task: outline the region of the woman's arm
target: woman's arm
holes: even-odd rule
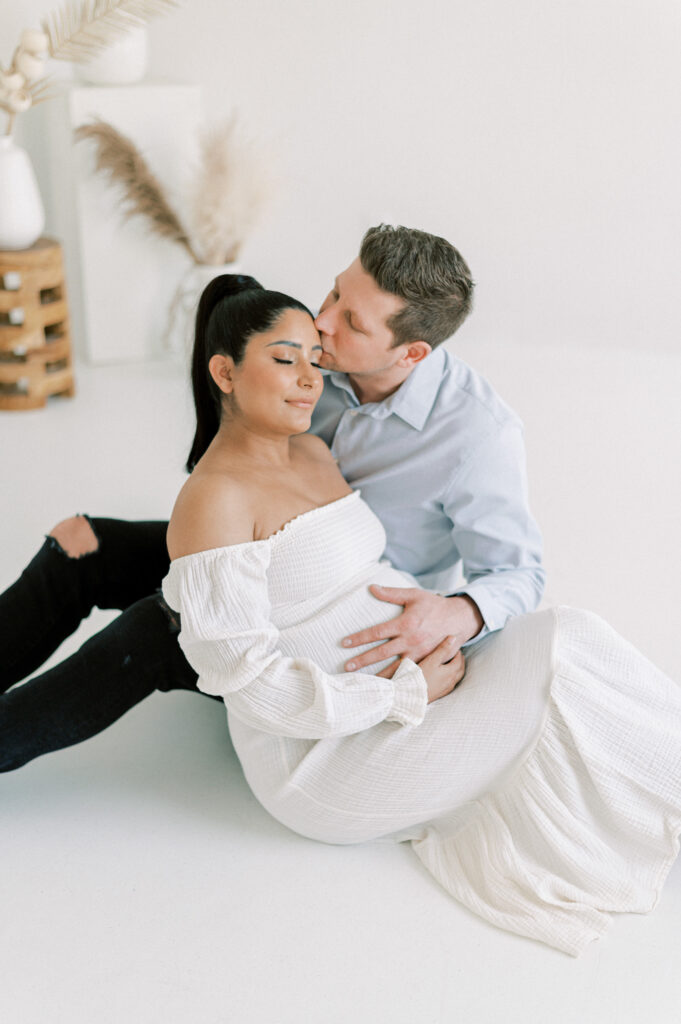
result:
[[[328,674],[310,659],[285,657],[278,648],[279,633],[269,620],[267,581],[270,547],[265,541],[220,548],[174,561],[162,587],[167,604],[181,613],[179,642],[187,658],[199,675],[198,686],[204,692],[221,696],[230,712],[254,728],[277,735],[314,739],[356,733],[385,720],[407,725],[418,725],[426,712],[427,686],[420,668],[405,659],[391,680],[366,673]]]

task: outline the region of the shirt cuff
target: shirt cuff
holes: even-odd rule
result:
[[[394,698],[393,707],[385,720],[403,725],[418,726],[425,716],[428,700],[427,684],[422,672],[414,662],[407,658],[403,658],[392,679],[394,686]]]
[[[481,640],[491,632],[501,627],[494,625],[487,625],[494,613],[493,608],[493,602],[487,601],[484,588],[476,588],[472,585],[453,593],[445,596],[452,597],[468,596],[476,605],[483,619],[483,625],[477,634],[469,640],[462,644],[462,649],[473,645]]]

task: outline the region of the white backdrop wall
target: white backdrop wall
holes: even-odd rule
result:
[[[541,345],[585,345],[677,351],[681,332],[678,294],[681,277],[681,8],[676,0],[418,0],[250,0],[245,5],[217,0],[187,0],[178,11],[152,23],[150,77],[200,83],[207,115],[214,119],[235,109],[264,148],[279,181],[278,192],[243,253],[242,263],[271,285],[296,293],[313,306],[326,294],[332,276],[354,256],[364,227],[381,219],[416,226],[448,236],[468,259],[478,284],[477,310],[465,329],[467,341],[484,338]],[[3,59],[8,60],[15,35],[52,7],[46,0],[24,0],[21,9],[2,0]],[[40,164],[40,139],[31,137],[30,114],[23,133]]]

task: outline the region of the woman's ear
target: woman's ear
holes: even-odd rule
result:
[[[208,365],[209,372],[212,378],[220,390],[225,394],[229,394],[233,391],[232,373],[234,366],[234,360],[230,356],[223,354],[215,354],[210,359]]]

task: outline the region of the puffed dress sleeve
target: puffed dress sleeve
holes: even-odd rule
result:
[[[270,620],[267,574],[271,554],[268,541],[255,541],[193,554],[174,560],[161,588],[167,604],[181,614],[180,647],[199,677],[197,685],[202,692],[222,697],[229,711],[251,727],[279,736],[313,739],[354,734],[385,720],[414,727],[423,720],[427,704],[427,686],[420,668],[408,659],[403,659],[392,679],[361,672],[328,674],[309,658],[286,657],[278,648],[279,632]]]

